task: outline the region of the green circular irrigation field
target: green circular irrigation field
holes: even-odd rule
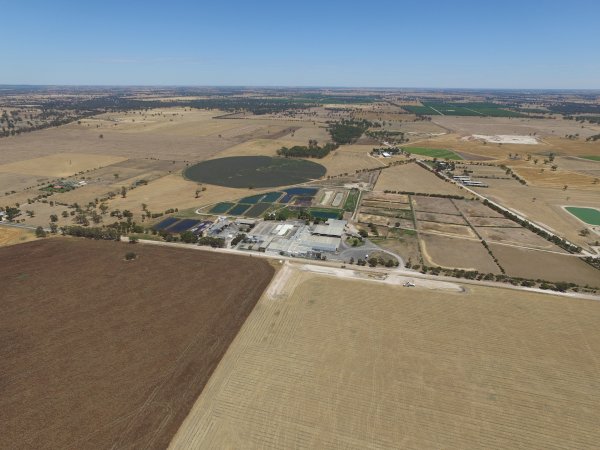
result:
[[[256,188],[273,187],[297,184],[320,178],[325,175],[326,171],[325,167],[317,163],[301,159],[293,159],[264,156],[237,156],[204,161],[189,167],[183,172],[186,178],[197,182],[235,188]]]

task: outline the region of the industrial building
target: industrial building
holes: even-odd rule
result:
[[[267,221],[259,223],[246,237],[246,241],[239,244],[237,249],[263,252],[268,253],[289,256],[319,259],[335,253],[339,250],[342,236],[347,222],[342,220],[329,219],[326,223],[314,226],[307,225],[304,221],[294,220],[282,222],[275,222]]]

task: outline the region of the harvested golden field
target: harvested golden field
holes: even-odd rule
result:
[[[37,187],[41,183],[51,180],[47,177],[43,177],[32,175],[17,173],[0,172],[0,196],[7,196],[13,191],[18,192],[29,188],[33,188]]]
[[[499,267],[494,262],[492,258],[479,240],[464,239],[439,235],[429,234],[420,234],[421,245],[424,261],[428,266],[439,266],[447,268],[455,268],[469,270],[476,270],[483,273],[500,273]]]
[[[2,141],[3,151],[0,155],[0,163],[8,163],[54,155],[58,153],[71,154],[87,154],[111,156],[126,158],[152,158],[197,161],[211,157],[228,148],[245,141],[255,139],[268,138],[271,132],[284,128],[287,124],[276,124],[275,129],[269,121],[225,120],[211,118],[221,113],[217,111],[188,110],[175,109],[150,110],[146,112],[146,118],[138,112],[106,114],[82,120],[80,125],[75,122],[70,124],[29,133]]]
[[[135,213],[141,213],[141,203],[147,204],[150,211],[162,212],[167,209],[174,208],[182,209],[198,207],[226,200],[234,199],[248,195],[262,192],[259,190],[237,189],[218,186],[207,186],[206,190],[201,192],[197,199],[195,193],[199,186],[196,182],[186,180],[179,174],[172,174],[163,177],[144,186],[139,187],[128,192],[126,198],[116,197],[108,203],[112,209],[128,209]]]
[[[600,182],[596,181],[598,178],[594,176],[582,174],[570,171],[561,170],[553,171],[548,167],[541,173],[540,168],[528,167],[515,167],[513,170],[530,184],[537,186],[562,189],[565,185],[572,189],[591,190],[596,191],[600,197]]]
[[[584,286],[589,285],[596,288],[600,288],[600,271],[592,267],[578,258],[567,254],[563,255],[521,248],[510,247],[496,244],[489,244],[492,251],[508,275],[532,279],[540,279],[553,282],[558,282],[562,281],[571,282]]]
[[[383,167],[384,163],[377,159],[370,156],[369,152],[373,149],[373,145],[343,145],[324,158],[318,160],[318,163],[327,168],[327,175],[335,176],[347,173],[353,175],[356,170]]]
[[[97,154],[63,153],[53,154],[53,155],[6,164],[0,166],[0,173],[4,172],[39,176],[42,177],[69,177],[82,171],[91,170],[117,163],[126,160],[126,158],[117,156]]]
[[[335,278],[315,274],[282,272],[257,304],[171,443],[171,449],[208,448],[278,449],[283,448],[355,449],[378,448],[460,449],[475,448],[594,448],[600,440],[600,382],[598,377],[600,302],[469,285],[463,293],[386,285],[382,283]]]
[[[25,242],[36,239],[34,233],[30,230],[14,227],[4,226],[0,226],[0,247],[12,245]]]
[[[382,170],[375,187],[375,190],[380,191],[388,190],[397,191],[403,191],[432,194],[440,194],[465,195],[465,192],[452,183],[443,181],[427,170],[415,164],[406,164],[402,165],[394,166]]]

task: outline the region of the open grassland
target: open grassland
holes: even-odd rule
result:
[[[523,227],[518,228],[500,227],[477,227],[477,230],[481,237],[488,242],[496,242],[531,248],[543,249],[563,253],[567,252],[556,245],[552,243],[533,232]]]
[[[172,449],[197,448],[289,448],[354,449],[377,448],[594,448],[600,439],[600,383],[597,376],[600,339],[597,324],[600,319],[600,302],[574,299],[495,288],[469,286],[464,293],[395,286],[316,275],[286,273],[260,300],[170,445]]]
[[[528,218],[565,237],[569,240],[588,248],[588,239],[580,236],[579,232],[585,225],[565,210],[562,206],[575,206],[600,208],[600,198],[597,192],[586,190],[567,189],[567,190],[530,186],[524,186],[511,180],[489,180],[489,188],[475,188],[478,192]]]
[[[30,230],[20,228],[5,226],[0,226],[0,247],[8,246],[29,241],[35,239],[34,233]]]
[[[128,209],[137,213],[141,212],[142,203],[147,204],[150,211],[161,212],[170,208],[176,208],[183,209],[196,207],[233,199],[260,192],[259,190],[237,189],[218,186],[208,186],[206,190],[201,192],[197,199],[195,193],[199,186],[196,182],[186,180],[179,174],[171,174],[128,192],[126,198],[116,197],[109,202],[111,208]]]
[[[3,291],[0,302],[0,339],[3,344],[0,365],[2,380],[0,435],[2,448],[165,448],[183,420],[273,274],[273,268],[264,261],[221,254],[159,247],[69,239],[50,239],[0,249],[0,259],[12,262],[0,266],[0,282]],[[133,249],[139,255],[136,261],[124,261],[124,254]],[[235,266],[235,284],[227,273]]]
[[[335,176],[347,173],[354,174],[356,170],[378,168],[384,165],[381,161],[368,155],[373,150],[373,145],[343,145],[324,158],[318,160],[319,163],[327,168],[327,175]]]
[[[600,270],[592,267],[577,257],[521,248],[510,247],[496,244],[489,244],[492,251],[509,276],[533,279],[540,279],[552,282],[572,282],[583,286],[588,285],[595,288],[600,288]]]
[[[429,234],[421,234],[420,237],[422,250],[424,261],[428,266],[440,266],[446,268],[455,268],[469,270],[476,270],[482,273],[500,273],[500,269],[495,263],[483,245],[478,240],[464,239],[446,236]]]
[[[458,155],[450,150],[429,148],[419,147],[403,147],[403,150],[415,155],[427,156],[433,158],[443,159],[458,160],[464,159]]]
[[[413,264],[418,264],[420,261],[420,253],[418,239],[415,232],[411,230],[390,228],[385,238],[381,238],[373,237],[369,238],[372,242],[384,249],[401,256],[405,263],[409,261]]]
[[[375,187],[376,191],[386,191],[384,190],[415,192],[421,193],[438,194],[465,195],[465,192],[452,183],[446,182],[438,178],[432,173],[416,164],[405,164],[403,165],[393,166],[382,170]]]

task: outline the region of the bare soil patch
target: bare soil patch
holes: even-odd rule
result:
[[[413,203],[415,211],[421,211],[434,213],[447,214],[452,214],[459,215],[459,212],[450,199],[421,196],[412,196]]]
[[[422,212],[416,211],[415,215],[418,221],[428,221],[433,222],[453,224],[460,225],[467,225],[467,224],[463,217],[459,215],[453,214],[443,214],[428,212]]]
[[[165,448],[273,275],[273,267],[261,260],[214,253],[161,247],[69,239],[49,239],[0,249],[0,260],[10,258],[11,264],[0,265],[0,278],[3,291],[0,303],[0,340],[3,344],[0,365],[2,380],[0,435],[5,448]],[[124,261],[125,252],[134,250],[138,257],[135,261]],[[235,284],[227,273],[235,267]]]

